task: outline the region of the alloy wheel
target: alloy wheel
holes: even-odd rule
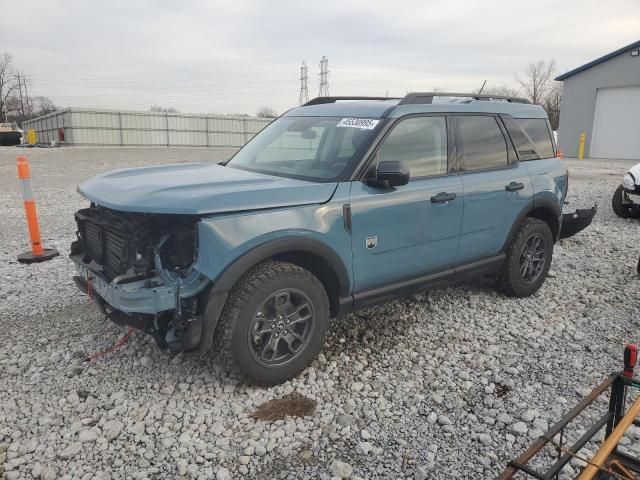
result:
[[[538,280],[544,270],[546,259],[546,247],[545,240],[542,234],[538,233],[533,233],[526,241],[520,257],[520,263],[519,268],[521,279],[527,283],[532,283]]]
[[[282,366],[296,357],[302,352],[309,342],[313,328],[314,310],[310,299],[305,293],[297,289],[289,288],[280,290],[267,297],[254,314],[249,326],[248,337],[249,349],[252,355],[257,362],[267,367]]]

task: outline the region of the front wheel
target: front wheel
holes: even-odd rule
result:
[[[313,274],[299,266],[284,262],[274,261],[258,265],[245,274],[231,290],[217,329],[217,347],[230,370],[246,375],[258,383],[270,385],[283,382],[293,377],[309,365],[323,345],[329,318],[329,302],[323,285]]]
[[[546,277],[551,264],[553,249],[553,236],[547,223],[536,218],[526,217],[522,222],[516,234],[507,249],[505,263],[499,277],[499,288],[509,295],[517,297],[524,297],[532,295],[540,288]]]

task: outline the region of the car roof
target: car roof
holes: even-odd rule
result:
[[[337,101],[334,103],[328,103],[305,106],[298,107],[288,111],[284,116],[320,116],[343,117],[372,118],[379,118],[387,115],[390,110],[397,106],[399,99],[391,99],[386,101],[372,100],[353,100]]]
[[[542,106],[530,104],[526,100],[508,97],[498,97],[469,94],[423,93],[425,94],[409,94],[403,98],[391,98],[387,99],[359,97],[319,97],[302,106],[290,110],[283,116],[317,116],[367,118],[398,118],[406,115],[424,113],[483,113],[508,114],[515,118],[548,118]]]

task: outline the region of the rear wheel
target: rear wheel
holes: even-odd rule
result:
[[[322,347],[329,319],[329,302],[323,286],[317,278],[308,271],[296,265],[284,262],[266,262],[255,267],[244,275],[232,289],[222,314],[217,330],[217,346],[230,370],[246,375],[260,384],[276,384],[288,380],[307,367]]]
[[[629,218],[633,215],[630,206],[625,201],[626,194],[622,185],[620,185],[616,190],[612,198],[612,209],[616,215],[622,218]]]
[[[538,290],[544,281],[551,264],[553,249],[553,236],[547,223],[536,218],[525,217],[507,250],[505,263],[499,278],[499,288],[509,295],[519,297],[530,296]]]

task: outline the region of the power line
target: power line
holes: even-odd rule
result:
[[[325,96],[329,96],[329,84],[328,80],[329,76],[328,63],[328,59],[326,56],[322,56],[320,63],[320,70],[319,77],[320,81],[319,86],[319,97]]]
[[[299,105],[303,105],[309,101],[308,88],[308,68],[305,62],[303,60],[300,70],[300,88],[299,101]]]

